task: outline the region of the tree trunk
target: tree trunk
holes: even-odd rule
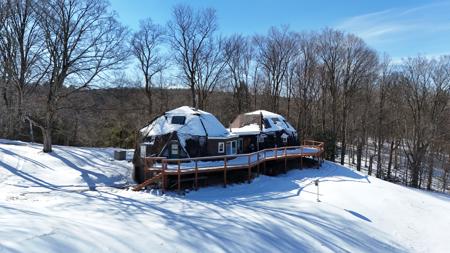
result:
[[[146,91],[145,89],[147,99],[148,101],[148,117],[151,118],[152,118],[153,109],[152,92],[151,88],[146,86]]]
[[[432,182],[434,166],[434,152],[431,152],[430,155],[430,159],[427,178],[427,184],[426,188],[427,190],[431,190],[432,188]]]
[[[368,154],[369,149],[368,140],[366,136],[365,139],[366,137],[365,142],[365,160],[364,167],[367,168],[368,157],[369,153]]]
[[[411,168],[410,166],[412,172],[411,177],[411,181],[410,186],[415,188],[419,188],[420,184],[419,180],[420,178],[420,164],[416,160],[411,164]]]
[[[346,152],[346,148],[347,142],[346,144],[347,126],[347,110],[345,105],[343,109],[342,120],[342,128],[341,135],[342,140],[341,145],[341,154],[340,163],[342,165],[344,165]],[[344,102],[345,104],[345,101]]]
[[[372,174],[372,167],[374,155],[371,155],[370,158],[369,162],[368,175],[371,176]]]
[[[363,149],[363,145],[361,141],[359,141],[357,145],[357,171],[360,171],[361,169],[361,164]]]
[[[192,107],[197,108],[196,97],[196,93],[194,84],[191,84],[190,89],[191,89],[192,103]]]
[[[41,127],[43,138],[43,151],[44,153],[48,153],[52,152],[52,138],[53,120],[54,114],[53,110],[53,106],[51,102],[48,102],[46,115],[45,122],[45,126]]]
[[[382,152],[383,142],[381,138],[381,136],[378,137],[377,150],[377,171],[376,176],[377,178],[381,178],[383,177],[382,160]]]
[[[51,127],[48,126],[44,128],[43,133],[43,151],[44,153],[48,153],[52,152],[52,136],[51,138],[52,132]]]
[[[394,151],[395,150],[394,147],[395,142],[396,141],[392,140],[390,146],[389,158],[387,170],[387,178],[390,179],[391,177],[391,170],[393,157]]]
[[[450,171],[450,157],[449,155],[449,159],[447,163],[445,165],[445,161],[444,164],[444,171],[442,181],[443,183],[442,188],[443,192],[446,192],[448,185],[448,179]]]

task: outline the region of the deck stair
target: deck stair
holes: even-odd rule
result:
[[[133,190],[134,191],[138,191],[152,184],[157,182],[163,178],[163,174],[162,172],[146,180],[140,184],[134,187]]]

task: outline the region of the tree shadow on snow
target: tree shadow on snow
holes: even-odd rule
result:
[[[126,181],[125,175],[118,174],[113,176],[107,176],[103,174],[100,168],[108,165],[106,164],[101,164],[90,161],[95,155],[85,156],[77,154],[77,153],[64,150],[57,150],[45,155],[48,155],[59,160],[70,168],[79,172],[81,178],[89,190],[95,190],[98,184],[114,187],[122,187]],[[68,186],[51,183],[44,180],[30,173],[26,172],[20,168],[16,168],[1,161],[0,162],[0,168],[4,168],[13,174],[37,186],[46,188],[52,190],[59,190],[64,191],[63,187],[77,187],[81,185],[68,185]],[[33,159],[0,147],[0,152],[10,156],[30,163],[41,168],[55,171],[55,169]],[[82,166],[86,166],[91,167],[95,170],[99,170],[99,172],[82,168]],[[20,187],[30,187],[28,186],[19,186]],[[77,161],[75,163],[71,161],[71,160]],[[110,167],[114,166],[112,163]],[[64,153],[64,156],[60,155]],[[69,159],[63,156],[71,158]]]

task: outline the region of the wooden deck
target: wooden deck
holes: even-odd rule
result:
[[[287,164],[289,160],[298,159],[300,168],[302,168],[303,157],[311,157],[317,160],[317,167],[323,162],[324,147],[324,143],[310,140],[305,140],[301,146],[290,146],[266,149],[247,154],[216,156],[191,158],[177,159],[168,159],[165,157],[148,157],[144,158],[144,173],[146,177],[144,182],[136,186],[133,190],[137,191],[151,185],[158,185],[164,193],[169,188],[168,183],[168,176],[176,177],[176,188],[179,193],[181,190],[182,176],[187,175],[193,176],[194,189],[198,189],[199,178],[204,174],[215,172],[223,173],[223,184],[225,188],[227,184],[227,172],[239,170],[247,171],[247,180],[250,184],[252,177],[252,172],[256,170],[256,174],[259,175],[262,169],[266,169],[266,164],[271,161],[284,162],[284,173],[288,169]]]

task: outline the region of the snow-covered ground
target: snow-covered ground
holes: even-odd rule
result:
[[[160,196],[147,192],[134,192],[116,188],[125,186],[130,183],[131,164],[125,161],[118,162],[111,159],[112,149],[56,147],[53,154],[42,154],[40,145],[11,141],[0,140],[0,252],[271,252],[450,252],[448,234],[450,227],[450,196],[412,189],[365,176],[347,168],[326,161],[321,169],[295,170],[276,177],[261,176],[249,184],[234,185],[227,188],[217,187],[204,188],[181,197],[174,194]],[[315,178],[320,180],[320,202],[316,201]]]

